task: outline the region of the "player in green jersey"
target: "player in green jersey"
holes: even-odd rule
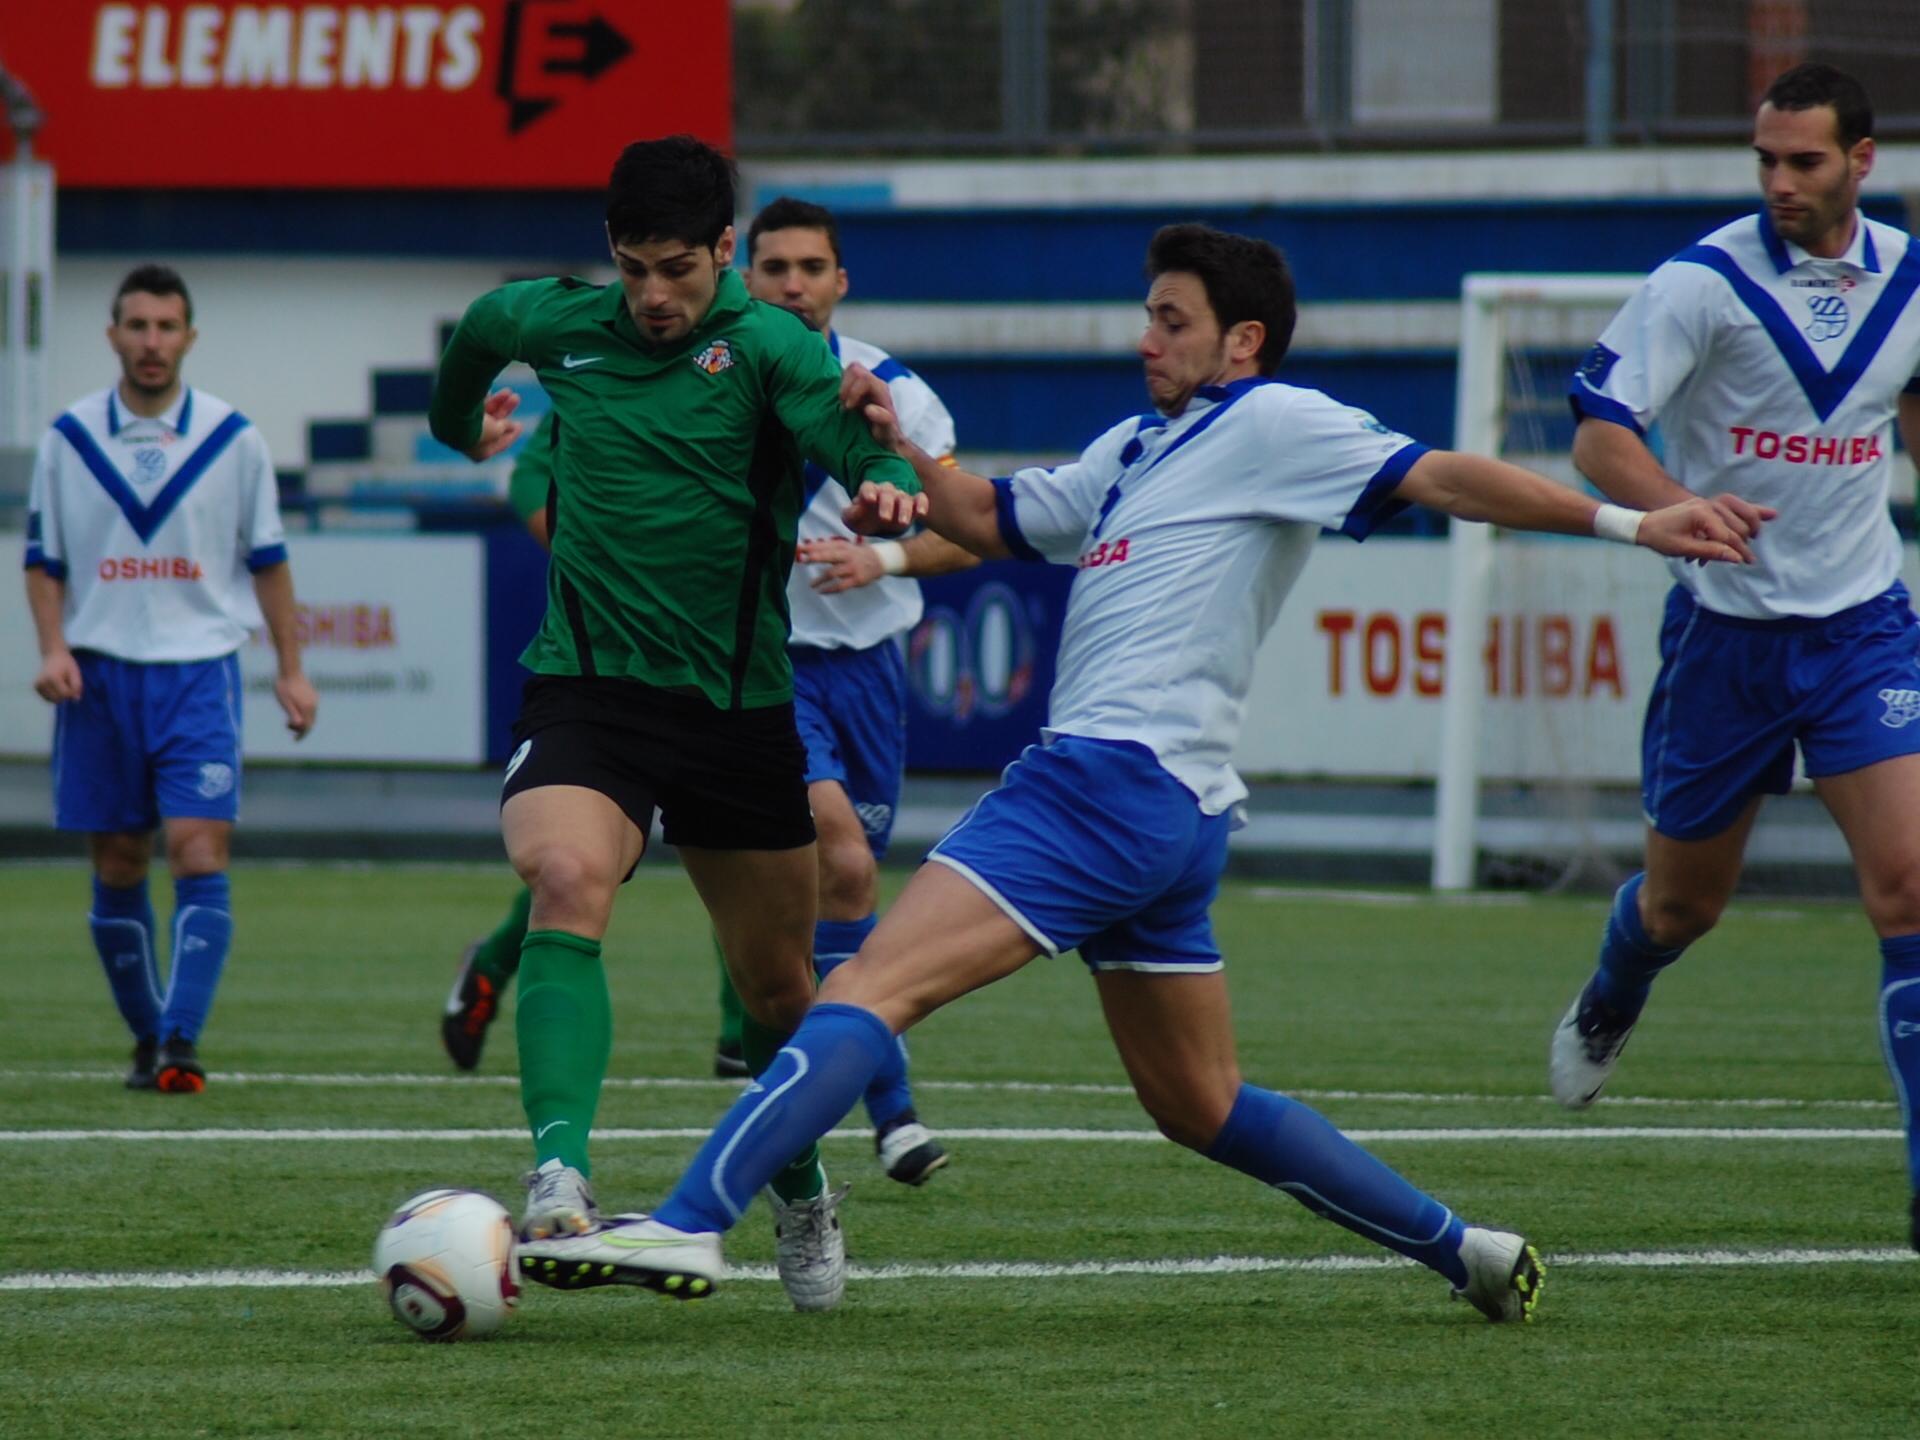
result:
[[[491,933],[467,946],[460,958],[453,986],[441,1018],[442,1041],[449,1056],[460,1069],[474,1070],[479,1064],[487,1033],[518,970],[531,907],[531,892],[523,886],[517,891],[503,920]],[[507,505],[544,549],[548,545],[547,506],[552,480],[552,411],[547,413],[519,451],[509,484]],[[746,1077],[747,1071],[740,1041],[743,1010],[728,978],[716,939],[715,951],[720,973],[718,989],[721,1025],[714,1061],[716,1074],[723,1078]]]
[[[840,368],[819,334],[787,311],[751,299],[733,269],[734,177],[727,158],[688,136],[629,145],[614,166],[607,199],[607,234],[621,283],[601,289],[571,278],[511,283],[473,302],[442,357],[430,416],[435,436],[481,461],[519,438],[512,392],[487,390],[507,363],[530,364],[553,401],[548,612],[522,660],[531,670],[503,790],[502,829],[510,859],[533,893],[516,1016],[522,1095],[539,1160],[521,1230],[527,1238],[586,1233],[599,1223],[589,1183],[588,1138],[611,1045],[611,1012],[599,951],[617,889],[640,859],[656,809],[711,917],[746,1012],[742,1038],[756,1074],[770,1064],[810,1004],[817,865],[793,702],[785,589],[794,551],[804,460],[879,491],[881,524],[898,534],[924,507],[913,472],[839,405]],[[809,1150],[771,1182],[781,1275],[797,1309],[835,1305],[844,1283],[844,1247],[817,1153]]]

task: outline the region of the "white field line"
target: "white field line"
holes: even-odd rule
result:
[[[379,1074],[210,1071],[209,1079],[220,1084],[334,1087],[518,1087],[518,1075]],[[1895,1101],[1862,1099],[1716,1098],[1630,1096],[1600,1098],[1596,1107],[1896,1110]],[[1503,1095],[1463,1092],[1373,1091],[1342,1089],[1289,1088],[1283,1092],[1298,1099],[1398,1103],[1552,1103],[1550,1095]],[[944,1081],[914,1079],[915,1089],[934,1092],[1037,1093],[1132,1096],[1132,1087],[1120,1084],[1008,1081]],[[661,1077],[609,1077],[602,1082],[605,1089],[740,1090],[746,1082],[737,1079]],[[122,1072],[81,1070],[54,1071],[0,1070],[0,1081],[58,1081],[111,1082],[123,1079]]]
[[[1396,1256],[1332,1256],[1295,1259],[1222,1256],[1202,1259],[1050,1263],[1030,1262],[962,1262],[953,1264],[849,1266],[849,1278],[856,1281],[1062,1279],[1137,1275],[1176,1276],[1271,1273],[1346,1273],[1411,1267],[1415,1263]],[[376,1278],[370,1271],[305,1272],[258,1269],[232,1269],[191,1272],[35,1272],[0,1275],[0,1293],[112,1289],[335,1288],[371,1286]],[[1604,1270],[1761,1267],[1772,1268],[1851,1264],[1901,1264],[1920,1259],[1911,1250],[1890,1248],[1663,1251],[1548,1255],[1548,1266]],[[729,1269],[729,1280],[768,1283],[778,1278],[772,1266],[746,1266]]]
[[[1904,1131],[1890,1128],[1792,1127],[1656,1127],[1647,1126],[1541,1127],[1354,1129],[1343,1132],[1358,1143],[1589,1142],[1631,1140],[1756,1141],[1794,1142],[1904,1139]],[[240,1142],[469,1141],[525,1140],[525,1129],[517,1128],[155,1128],[0,1130],[0,1143],[119,1141],[148,1142]],[[1063,1143],[1160,1142],[1165,1138],[1153,1130],[1045,1128],[942,1128],[938,1135],[950,1140]],[[606,1128],[593,1131],[598,1141],[704,1140],[711,1132],[705,1127],[646,1128]],[[871,1132],[865,1129],[839,1129],[822,1138],[871,1144]]]

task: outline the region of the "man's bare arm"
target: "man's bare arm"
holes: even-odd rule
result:
[[[1430,451],[1417,460],[1395,491],[1396,497],[1425,505],[1460,519],[1493,523],[1510,529],[1592,536],[1601,505],[1579,492],[1506,462],[1458,452]],[[1714,503],[1688,494],[1682,502],[1648,511],[1638,524],[1636,543],[1678,558],[1751,563],[1753,558],[1745,537]],[[1762,507],[1754,508],[1756,528],[1775,513]]]
[[[295,593],[289,564],[285,561],[265,567],[253,575],[254,590],[276,652],[278,672],[273,691],[285,715],[287,726],[299,740],[310,731],[317,717],[318,694],[304,673],[297,631]]]
[[[864,415],[877,441],[895,450],[912,465],[923,491],[925,522],[930,529],[983,560],[1009,557],[1000,533],[994,483],[934,459],[906,438],[898,422],[886,384],[856,363],[843,372],[841,395],[843,405]],[[851,529],[864,534],[876,533],[884,499],[870,482],[861,484],[843,518]]]
[[[1682,503],[1693,494],[1671,477],[1640,436],[1622,424],[1592,417],[1581,419],[1575,434],[1572,454],[1576,468],[1613,502],[1636,509],[1651,511]],[[1731,526],[1748,540],[1757,535],[1763,518],[1758,508],[1732,494],[1722,494],[1711,499]]]
[[[902,569],[888,570],[883,544],[864,544],[837,536],[801,542],[796,556],[800,564],[826,566],[825,570],[811,581],[812,588],[823,594],[835,594],[869,585],[891,573],[910,578],[926,578],[966,570],[980,563],[978,557],[929,530],[897,542]]]
[[[80,669],[64,638],[63,617],[66,588],[64,581],[49,574],[45,566],[35,564],[25,571],[27,592],[42,664],[34,682],[35,693],[52,704],[81,698],[83,684]]]

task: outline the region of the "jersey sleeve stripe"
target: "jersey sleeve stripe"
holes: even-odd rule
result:
[[[895,358],[889,357],[875,366],[872,371],[875,377],[886,383],[913,376],[913,372],[907,367]]]
[[[1394,493],[1415,463],[1432,448],[1417,442],[1410,442],[1390,456],[1370,480],[1348,513],[1341,527],[1341,533],[1361,542],[1382,524],[1410,507],[1410,503]]]
[[[1637,436],[1644,436],[1645,432],[1630,408],[1621,402],[1595,392],[1579,377],[1575,377],[1568,397],[1576,423],[1587,418],[1603,420],[1628,428]]]
[[[276,565],[287,562],[289,557],[286,545],[281,543],[255,548],[247,557],[247,566],[251,572],[256,573]]]
[[[1010,553],[1017,559],[1031,563],[1045,563],[1045,556],[1032,546],[1022,532],[1018,522],[1012,480],[1008,478],[996,478],[992,481],[995,491],[996,514],[1000,534]]]

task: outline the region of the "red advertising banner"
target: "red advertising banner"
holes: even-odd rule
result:
[[[724,147],[732,135],[730,0],[505,0],[405,5],[140,4],[21,0],[0,5],[0,64],[26,82],[48,117],[35,151],[55,164],[63,185],[110,187],[564,188],[601,186],[620,147],[635,139],[687,131]]]

